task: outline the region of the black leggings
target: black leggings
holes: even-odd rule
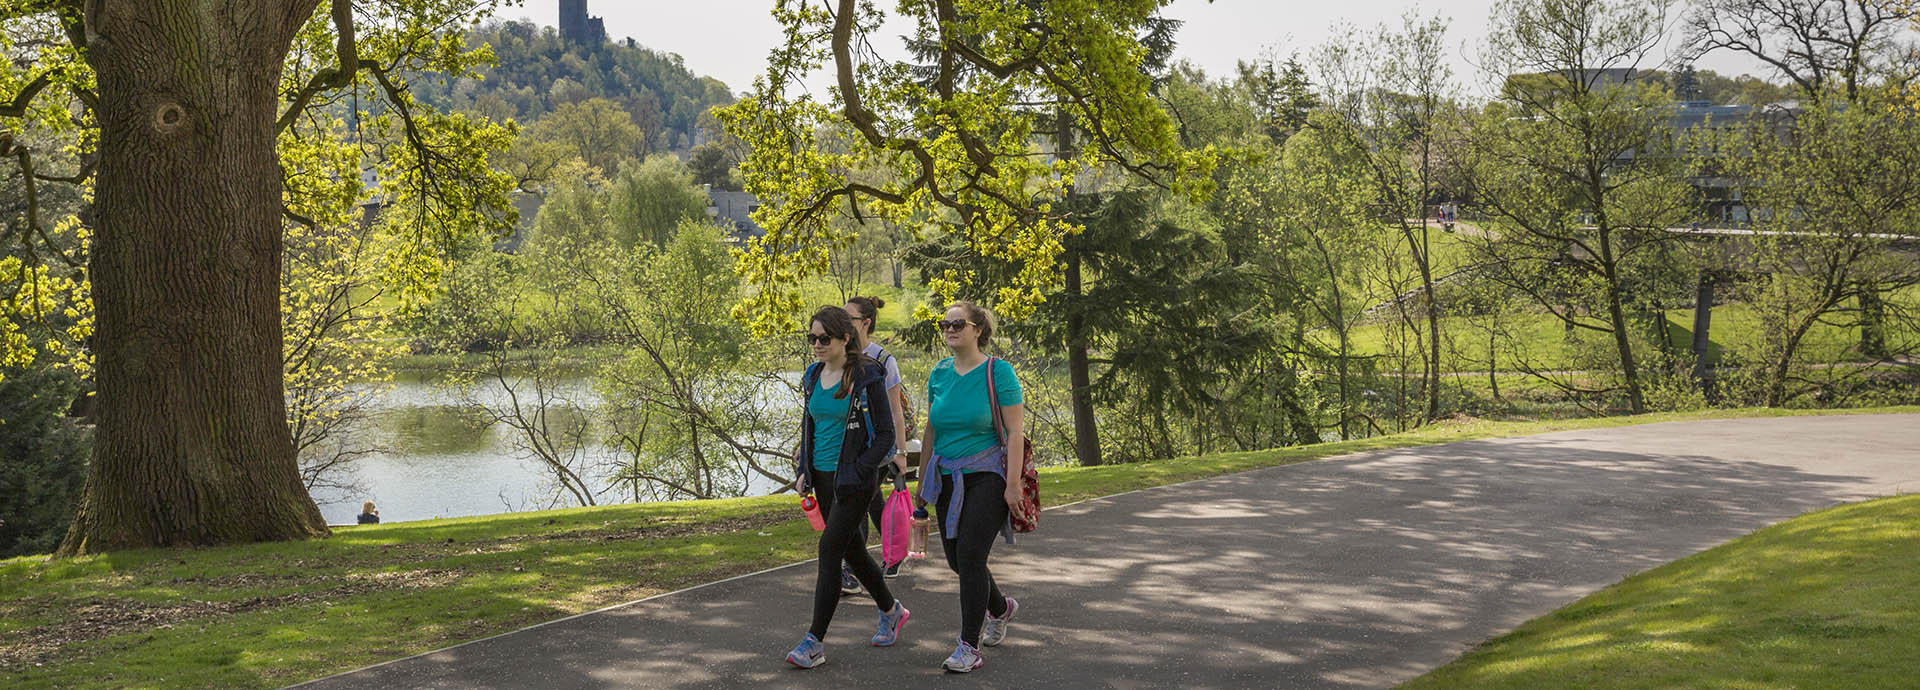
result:
[[[988,569],[987,563],[991,549],[1008,517],[1008,510],[1004,495],[1006,483],[999,475],[989,472],[976,472],[960,475],[965,484],[965,493],[956,535],[947,534],[947,505],[955,483],[950,480],[942,483],[940,496],[936,506],[944,550],[948,565],[959,576],[962,630],[960,639],[977,648],[985,614],[991,610],[996,617],[1005,615],[1007,603]]]
[[[868,493],[878,493],[877,485],[865,492],[843,498],[835,498],[833,473],[815,471],[812,476],[817,498],[826,526],[820,536],[818,550],[818,568],[810,633],[824,642],[826,632],[839,603],[843,562],[861,584],[867,589],[882,612],[891,612],[896,602],[887,587],[880,568],[866,549],[863,526]]]

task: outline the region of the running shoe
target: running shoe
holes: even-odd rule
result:
[[[817,666],[825,661],[824,646],[822,642],[810,633],[786,657],[786,661],[800,668],[809,669]]]
[[[901,571],[902,567],[906,561],[903,559],[890,565],[884,567],[883,572],[885,578],[896,578]]]
[[[848,595],[855,595],[862,592],[862,587],[858,580],[847,567],[843,565],[841,584],[841,593],[843,596]]]
[[[984,661],[976,648],[961,640],[954,651],[942,664],[945,671],[960,673],[967,673],[979,668],[983,665]]]
[[[1006,611],[1004,615],[997,617],[990,612],[986,614],[980,638],[982,646],[990,647],[999,645],[1006,635],[1008,623],[1019,608],[1018,601],[1011,597],[1006,597]]]
[[[900,631],[910,617],[911,613],[903,604],[896,600],[896,605],[891,612],[880,614],[877,631],[872,638],[872,645],[877,646],[892,646],[898,639]]]

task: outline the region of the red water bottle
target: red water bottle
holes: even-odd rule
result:
[[[823,531],[825,527],[824,519],[820,511],[819,505],[815,498],[809,494],[804,496],[800,506],[814,531]]]

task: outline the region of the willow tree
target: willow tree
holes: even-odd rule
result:
[[[875,218],[912,228],[935,228],[964,238],[971,252],[1021,266],[1004,285],[980,286],[967,270],[951,270],[931,282],[945,299],[966,289],[987,294],[1008,316],[1024,316],[1061,282],[1062,238],[1079,230],[1060,201],[1087,172],[1121,172],[1190,194],[1208,192],[1214,155],[1180,148],[1170,119],[1150,95],[1150,77],[1140,68],[1149,53],[1141,41],[1167,0],[977,2],[966,0],[901,0],[897,11],[915,27],[909,41],[930,61],[919,65],[884,56],[871,43],[886,17],[876,2],[862,0],[777,0],[773,12],[787,34],[749,95],[718,115],[729,131],[753,147],[741,168],[747,188],[764,202],[754,218],[768,233],[740,256],[742,274],[757,287],[735,312],[764,334],[788,329],[800,309],[799,280],[826,272],[830,251],[854,242],[853,232],[832,223],[834,217]],[[800,89],[803,79],[822,70],[834,86],[824,101]],[[1039,133],[1078,130],[1088,135],[1065,147]],[[841,148],[820,145],[845,133],[852,144]]]
[[[92,194],[88,213],[60,223],[82,226],[93,317],[89,342],[97,393],[95,445],[85,494],[60,553],[73,554],[133,547],[293,539],[324,535],[327,527],[300,480],[284,395],[281,274],[290,227],[323,233],[332,224],[313,209],[335,212],[365,197],[357,179],[321,172],[338,166],[310,157],[323,148],[376,167],[384,201],[403,212],[394,224],[386,259],[419,285],[429,284],[442,249],[463,232],[496,226],[508,213],[502,188],[510,183],[486,169],[486,153],[505,144],[505,129],[421,108],[408,93],[408,82],[431,70],[461,76],[485,56],[441,31],[484,18],[493,3],[451,0],[304,0],[159,0],[135,3],[74,0],[12,0],[0,6],[8,38],[0,124],[9,134],[54,133],[49,151],[14,150],[28,182],[82,185]],[[353,147],[300,146],[349,117],[356,126]],[[40,174],[28,162],[53,151],[78,152],[76,169]],[[36,217],[25,235],[43,234]]]

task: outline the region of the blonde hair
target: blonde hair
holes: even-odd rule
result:
[[[375,512],[376,508],[374,502],[370,501],[363,502],[362,514],[369,514]]]

